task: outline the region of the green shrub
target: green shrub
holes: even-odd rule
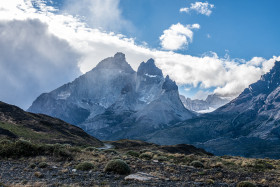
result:
[[[0,141],[0,145],[9,144],[14,143],[12,141],[7,139],[4,139]]]
[[[216,182],[212,179],[207,179],[206,182],[206,184],[211,185],[212,185]]]
[[[38,164],[38,167],[41,168],[45,168],[49,165],[45,162],[42,162]]]
[[[93,164],[89,162],[85,162],[78,164],[75,168],[78,170],[84,171],[88,171],[94,169],[94,164]]]
[[[43,178],[44,176],[45,175],[40,172],[35,172],[34,175],[35,176],[38,178]]]
[[[23,140],[19,140],[15,142],[6,142],[6,144],[1,144],[0,147],[0,157],[4,157],[9,158],[9,157],[16,158],[30,156],[35,156],[39,154],[37,146],[27,141]]]
[[[250,182],[246,181],[241,181],[243,182],[239,182],[237,185],[237,187],[256,187],[256,185]]]
[[[93,147],[89,147],[85,148],[85,151],[90,151],[91,152],[97,150],[97,148]]]
[[[73,152],[80,153],[82,151],[81,148],[77,147],[70,147],[68,148],[69,152]]]
[[[53,156],[59,159],[64,159],[71,160],[73,159],[72,155],[69,151],[64,148],[58,147],[56,147],[53,151]]]
[[[127,164],[127,163],[122,160],[118,159],[114,160],[112,160],[108,162],[105,168],[105,172],[112,172],[123,175],[131,173],[130,172],[130,168]]]
[[[198,161],[193,161],[193,163],[192,161],[190,165],[197,168],[204,168],[204,166],[202,162]]]
[[[169,159],[163,156],[157,156],[153,158],[161,162],[166,161]]]
[[[151,152],[151,150],[147,149],[142,149],[141,151],[140,149],[140,154],[148,152]]]
[[[38,150],[37,146],[28,141],[24,140],[19,140],[15,142],[15,149],[17,150],[15,150],[17,154],[17,156],[33,156],[38,155]]]
[[[263,160],[256,160],[253,166],[253,168],[259,170],[274,169],[275,167],[271,164]]]
[[[110,153],[114,155],[118,154],[117,151],[116,151],[113,149],[106,149],[102,151],[105,153]]]
[[[32,163],[29,165],[29,168],[34,169],[36,166],[36,164]]]
[[[61,158],[71,160],[72,158],[72,154],[67,150],[66,146],[63,146],[59,144],[52,145],[48,144],[41,144],[43,145],[34,144],[28,141],[24,140],[17,140],[16,142],[6,141],[2,144],[0,144],[0,157],[5,158],[15,158],[26,157],[42,155],[51,155],[57,158]]]
[[[151,160],[153,157],[151,154],[147,153],[142,153],[139,157],[139,158],[147,160]]]
[[[139,157],[140,155],[138,152],[130,150],[131,151],[129,151],[125,154],[128,155],[135,157]]]

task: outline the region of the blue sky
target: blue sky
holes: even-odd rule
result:
[[[237,96],[250,84],[256,81],[273,67],[275,60],[280,60],[280,28],[279,24],[280,16],[278,12],[280,1],[275,0],[165,0],[36,0],[11,0],[7,1],[0,1],[0,49],[5,52],[0,55],[0,91],[0,100],[20,106],[26,109],[38,95],[44,92],[48,92],[72,80],[95,67],[98,62],[107,57],[113,56],[117,52],[125,52],[128,63],[136,70],[140,63],[154,57],[157,66],[162,69],[164,75],[169,75],[180,87],[179,92],[188,97],[203,99],[209,94],[218,94],[224,97],[233,98]]]
[[[260,56],[266,58],[270,58],[271,56],[280,54],[280,28],[279,21],[280,16],[278,11],[280,6],[280,1],[274,0],[267,1],[261,0],[209,0],[208,3],[215,6],[212,10],[212,14],[207,16],[194,12],[189,13],[179,12],[178,10],[183,7],[187,7],[196,0],[136,0],[132,1],[128,0],[121,0],[120,6],[123,12],[124,18],[131,21],[135,27],[132,33],[124,29],[122,32],[132,37],[136,37],[138,41],[146,41],[148,45],[154,48],[161,48],[159,38],[163,31],[173,24],[178,23],[185,25],[190,24],[199,23],[202,28],[194,33],[193,43],[189,44],[187,49],[178,50],[179,53],[200,56],[210,51],[216,52],[220,56],[230,55],[231,58],[239,58],[249,60],[256,56]],[[185,91],[184,88],[189,86],[181,86],[180,92],[187,96],[192,96],[199,91],[199,87]],[[213,91],[212,87],[204,91]]]
[[[121,0],[120,7],[122,9],[124,18],[131,21],[135,27],[135,32],[130,33],[124,30],[123,32],[132,37],[136,37],[140,41],[146,41],[151,47],[158,48],[160,42],[158,38],[162,33],[162,31],[166,29],[171,25],[179,22],[185,25],[187,24],[200,23],[201,29],[195,32],[193,42],[189,45],[188,49],[179,51],[181,53],[199,56],[209,51],[215,51],[220,57],[227,53],[233,58],[242,58],[248,60],[255,56],[261,56],[265,58],[269,58],[280,53],[280,27],[279,23],[280,17],[279,13],[280,1],[276,0],[271,0],[267,1],[263,0],[210,0],[207,2],[214,4],[213,13],[209,16],[202,15],[194,12],[190,13],[185,13],[179,12],[180,8],[188,6],[197,1],[189,0]],[[207,37],[208,33],[211,37]]]
[[[159,38],[162,34],[163,30],[168,29],[170,25],[180,23],[184,25],[198,23],[202,28],[195,32],[193,41],[188,47],[188,49],[178,50],[179,53],[199,56],[210,51],[216,52],[220,56],[228,54],[233,58],[240,58],[248,60],[256,56],[260,56],[265,58],[269,58],[280,53],[279,42],[280,44],[280,30],[279,21],[280,17],[279,13],[280,1],[276,0],[210,0],[206,1],[186,0],[120,0],[119,7],[122,13],[123,18],[132,23],[133,28],[127,29],[125,27],[119,30],[110,29],[106,30],[124,34],[129,37],[135,38],[137,42],[147,42],[148,46],[154,48],[161,48]],[[211,16],[207,16],[194,12],[189,13],[179,12],[180,8],[185,7],[189,7],[192,2],[207,2],[214,5]],[[67,4],[67,0],[53,0],[53,3],[61,9]]]

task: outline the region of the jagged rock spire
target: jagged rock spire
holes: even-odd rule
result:
[[[153,59],[149,59],[146,63],[144,62],[141,63],[138,69],[137,74],[138,75],[147,75],[158,76],[163,77],[162,71],[155,65],[155,61]]]

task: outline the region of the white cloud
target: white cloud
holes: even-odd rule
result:
[[[95,28],[102,28],[103,30],[120,31],[123,29],[131,30],[133,27],[131,23],[122,17],[122,13],[119,7],[119,4],[120,0],[69,0],[65,0],[65,5],[63,9],[66,12],[72,15],[77,15],[83,19],[88,23],[90,27]]]
[[[205,3],[201,2],[199,2],[191,3],[191,5],[188,9],[188,7],[184,8],[182,8],[181,7],[180,12],[185,12],[189,13],[191,11],[195,11],[200,14],[207,15],[205,16],[210,16],[212,12],[212,10],[214,7],[214,5],[212,4],[210,4],[206,1]]]
[[[192,41],[193,39],[193,33],[192,29],[199,29],[200,27],[200,25],[199,24],[187,25],[185,26],[179,23],[178,23],[174,25],[171,25],[169,29],[165,30],[164,29],[163,35],[160,36],[161,44],[162,48],[168,50],[178,50],[188,46]]]
[[[181,7],[180,12],[187,12],[187,13],[191,10],[189,8],[185,7],[186,8],[182,8]]]
[[[87,27],[85,23],[77,18],[70,15],[60,14],[39,1],[41,9],[39,10],[35,9],[29,1],[21,0],[12,0],[8,1],[0,1],[0,19],[2,27],[0,33],[10,35],[0,38],[1,55],[0,60],[0,90],[1,88],[0,100],[7,101],[13,101],[15,105],[26,106],[32,99],[36,99],[34,95],[29,96],[30,92],[37,94],[47,91],[77,77],[77,65],[82,73],[89,71],[100,61],[106,57],[113,56],[116,52],[120,51],[125,53],[128,61],[135,70],[139,66],[140,62],[145,61],[150,58],[154,58],[158,67],[160,67],[165,75],[169,74],[171,78],[179,84],[186,84],[195,86],[200,85],[204,88],[218,87],[214,92],[223,96],[234,97],[241,93],[248,85],[258,80],[261,75],[269,71],[274,64],[274,60],[280,60],[280,57],[274,57],[268,60],[254,58],[247,62],[242,62],[228,58],[219,58],[217,54],[213,53],[198,57],[180,54],[170,51],[163,51],[154,49],[150,49],[145,46],[136,44],[133,39],[114,33],[103,32],[98,29]],[[197,29],[198,25],[187,25],[174,30],[182,29],[190,42],[193,34],[185,29]],[[21,103],[20,99],[28,96],[26,103]],[[16,29],[11,29],[13,24]],[[8,85],[8,81],[12,86]],[[41,21],[34,21],[36,19]]]
[[[263,58],[261,57],[254,57],[249,61],[246,63],[249,65],[258,67],[259,66],[264,62],[267,61]]]
[[[175,80],[179,84],[185,84],[192,85],[196,88],[201,82],[200,87],[205,88],[217,87],[213,92],[225,97],[229,97],[233,98],[239,95],[248,85],[253,83],[257,81],[263,74],[267,72],[273,67],[275,60],[280,60],[280,57],[274,57],[268,60],[263,61],[259,66],[252,65],[249,63],[241,63],[235,60],[226,59],[220,58],[215,54],[213,56],[195,57],[187,55],[183,55],[175,53],[168,55],[161,54],[156,58],[158,66],[162,69],[165,74],[169,74],[171,78]]]
[[[190,25],[189,28],[194,29],[200,29],[200,25],[196,23],[197,24]]]

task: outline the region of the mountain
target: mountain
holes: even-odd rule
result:
[[[181,95],[180,94],[180,98],[186,109],[193,111],[200,113],[204,113],[211,112],[220,107],[228,103],[229,101],[228,99],[224,99],[220,97],[216,94],[212,94],[207,96],[206,100],[201,100],[197,99],[193,100],[189,98],[185,98],[185,96]]]
[[[171,144],[184,143],[189,143],[203,148],[215,154],[222,155],[226,154],[246,156],[249,157],[263,157],[280,158],[280,84],[280,62],[275,62],[275,66],[266,74],[261,77],[261,79],[247,88],[235,99],[211,113],[202,115],[199,117],[182,122],[171,128],[162,130],[161,130],[148,136],[150,136],[147,140],[154,142],[163,144],[167,143]]]
[[[125,55],[121,53],[117,53],[112,57],[107,58],[100,62],[97,66],[87,73],[81,76],[72,82],[64,85],[49,93],[45,93],[39,96],[28,110],[35,113],[41,113],[56,117],[83,128],[92,135],[98,138],[106,140],[114,140],[122,138],[137,138],[146,134],[154,132],[155,130],[162,129],[184,120],[192,118],[196,115],[184,107],[179,97],[178,88],[175,82],[170,79],[169,76],[164,77],[161,70],[155,64],[153,59],[141,63],[136,73],[126,61]]]
[[[21,138],[37,143],[57,143],[79,145],[87,145],[94,146],[98,147],[103,145],[103,143],[97,139],[91,136],[86,133],[81,129],[77,127],[64,122],[58,119],[54,118],[41,114],[35,114],[26,112],[19,108],[15,106],[0,102],[0,138],[16,139]]]
[[[135,79],[135,73],[133,70],[125,60],[125,56],[118,52],[114,57],[110,57],[102,61],[91,71],[81,76],[70,83],[66,84],[51,92],[42,94],[36,99],[28,110],[29,111],[35,113],[40,113],[56,117],[72,124],[79,124],[85,121],[88,117],[103,113],[107,108],[117,101],[117,99],[121,96],[121,92],[124,87],[129,85],[130,81]]]

